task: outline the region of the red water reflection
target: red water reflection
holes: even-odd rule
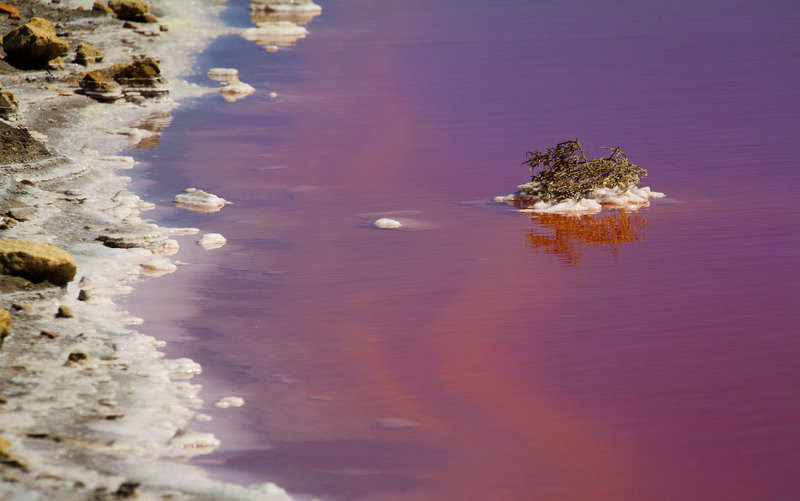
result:
[[[129,307],[147,319],[143,330],[172,341],[168,353],[202,362],[207,400],[235,392],[249,401],[241,410],[208,410],[225,447],[198,461],[218,476],[249,482],[271,480],[295,492],[346,500],[449,500],[790,499],[798,497],[800,383],[797,300],[799,211],[792,204],[777,210],[764,200],[791,200],[799,180],[792,153],[798,145],[797,8],[777,3],[769,7],[724,3],[668,5],[510,2],[501,6],[412,2],[404,4],[333,1],[309,27],[310,35],[291,50],[270,54],[234,40],[221,43],[217,56],[259,89],[277,89],[277,100],[258,93],[240,102],[178,111],[147,171],[152,196],[168,203],[154,216],[167,224],[196,226],[226,235],[229,245],[206,253],[184,238],[179,259],[193,264],[142,286]],[[519,164],[525,151],[577,135],[597,144],[621,144],[636,163],[650,170],[650,185],[669,196],[635,213],[613,212],[579,218],[523,215],[486,201],[511,191],[529,175]],[[170,197],[195,185],[236,202],[213,215],[186,214],[168,207]],[[371,225],[380,216],[411,222],[407,229],[383,232]]]

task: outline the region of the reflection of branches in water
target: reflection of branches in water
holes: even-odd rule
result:
[[[532,248],[541,248],[547,253],[558,255],[566,265],[576,265],[583,256],[587,245],[595,245],[611,251],[615,256],[621,245],[644,240],[646,224],[645,217],[634,212],[619,211],[606,215],[567,216],[558,214],[532,214],[532,221],[537,224],[534,228],[528,229],[526,245]]]

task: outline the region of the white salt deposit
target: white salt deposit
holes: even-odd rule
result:
[[[185,193],[174,196],[173,202],[177,207],[196,212],[215,212],[220,210],[223,206],[229,202],[222,198],[217,196],[195,188],[188,188]]]
[[[243,398],[234,396],[230,396],[228,397],[224,397],[214,404],[215,407],[220,408],[240,407],[244,405],[245,402]]]
[[[234,68],[211,68],[207,73],[208,78],[212,80],[219,81],[228,81],[234,78],[238,78],[238,70]]]
[[[169,234],[180,235],[194,235],[201,231],[197,228],[186,227],[184,228],[172,228],[168,230]]]
[[[236,76],[230,79],[222,82],[221,81],[219,90],[225,100],[229,102],[233,102],[249,95],[255,92],[255,88],[248,84],[240,81]]]
[[[204,235],[199,239],[198,244],[205,249],[209,250],[219,248],[225,245],[227,242],[226,238],[222,235],[218,233],[209,233]]]
[[[143,273],[150,276],[161,276],[176,271],[176,265],[169,260],[163,257],[154,256],[146,260],[140,264],[142,272]]]
[[[242,35],[245,39],[256,42],[261,45],[291,45],[296,41],[305,37],[308,33],[307,29],[290,21],[265,21],[257,24],[255,28],[249,28],[243,31]]]
[[[396,229],[402,227],[402,223],[394,219],[386,218],[382,218],[375,221],[374,224],[376,227],[384,229]]]
[[[251,10],[260,10],[262,9],[277,12],[282,12],[287,11],[294,12],[317,13],[321,13],[322,7],[309,0],[251,0],[250,6]]]
[[[581,214],[591,214],[601,212],[606,207],[634,210],[642,206],[648,206],[651,198],[664,198],[664,193],[651,191],[649,187],[633,187],[626,189],[616,187],[614,188],[600,188],[590,193],[584,198],[576,199],[569,199],[558,202],[538,200],[529,196],[521,197],[519,192],[510,195],[494,197],[494,201],[519,206],[519,211],[525,213]]]
[[[182,429],[170,441],[170,445],[178,449],[177,454],[179,458],[185,458],[209,453],[220,446],[221,442],[212,433],[206,433],[196,432],[192,430]]]

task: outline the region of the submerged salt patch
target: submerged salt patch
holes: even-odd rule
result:
[[[208,250],[219,248],[225,245],[227,242],[226,238],[222,235],[218,233],[209,233],[202,236],[198,242],[199,245]]]
[[[373,426],[380,429],[392,430],[409,429],[420,427],[420,423],[411,420],[400,418],[381,418],[373,420]]]
[[[214,404],[215,407],[220,408],[239,407],[243,406],[245,402],[243,398],[234,396],[230,396],[228,397],[224,397]]]
[[[380,218],[374,222],[374,225],[379,228],[386,229],[396,229],[402,227],[402,223],[394,219],[386,218]]]
[[[173,202],[177,207],[196,212],[214,212],[218,211],[226,204],[231,203],[217,196],[195,188],[188,188],[185,193],[174,196]]]

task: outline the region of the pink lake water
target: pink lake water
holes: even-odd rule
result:
[[[194,428],[213,431],[225,444],[213,454],[194,459],[216,477],[247,483],[272,481],[294,493],[330,500],[800,500],[800,210],[796,199],[800,188],[800,4],[793,2],[592,2],[463,2],[329,0],[297,45],[272,53],[235,36],[220,39],[199,59],[199,75],[212,67],[233,67],[260,92],[232,104],[210,95],[178,109],[157,143],[137,151],[136,191],[160,206],[148,215],[161,224],[223,233],[229,244],[207,252],[183,236],[178,259],[190,263],[171,275],[143,282],[124,306],[145,319],[142,331],[168,341],[168,356],[188,356],[202,363],[205,400],[238,394],[248,402],[242,409],[206,409],[215,421]],[[633,161],[651,172],[645,183],[668,196],[635,213],[609,212],[577,219],[522,215],[490,200],[528,179],[523,153],[575,137],[590,145],[621,146]],[[171,207],[172,196],[193,185],[235,202],[218,213],[196,214]],[[248,5],[234,0],[224,15],[233,26],[249,27]],[[382,216],[410,223],[400,231],[378,230],[371,223]]]

